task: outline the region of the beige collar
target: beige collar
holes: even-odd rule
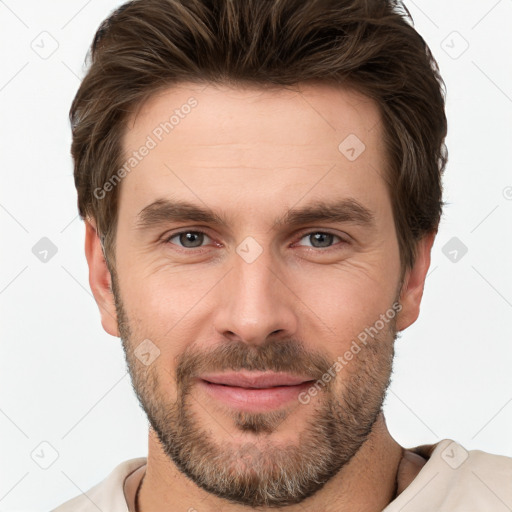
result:
[[[146,468],[146,464],[145,464],[127,476],[124,482],[124,493],[128,508],[128,512],[136,512],[135,502],[135,498],[138,490],[142,482],[143,477],[145,473]]]

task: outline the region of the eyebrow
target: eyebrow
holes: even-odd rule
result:
[[[354,199],[348,198],[334,202],[318,201],[302,207],[290,209],[272,224],[271,229],[275,230],[284,226],[294,227],[315,222],[330,222],[351,223],[368,227],[372,227],[376,224],[374,215],[370,210]],[[185,201],[178,200],[158,199],[141,210],[137,216],[136,227],[142,231],[168,222],[198,222],[227,227],[229,223],[222,216],[205,206],[201,206]]]

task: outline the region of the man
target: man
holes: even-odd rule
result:
[[[407,20],[406,12],[393,1],[140,0],[123,5],[102,24],[93,41],[91,66],[72,104],[73,153],[79,210],[86,223],[86,250],[91,286],[107,332],[122,339],[133,387],[150,423],[148,457],[122,462],[102,483],[54,510],[59,512],[99,510],[112,512],[231,511],[281,509],[291,511],[370,511],[509,510],[512,505],[512,459],[468,450],[449,439],[411,449],[402,448],[388,433],[382,409],[392,370],[394,340],[417,319],[442,205],[441,177],[446,163],[443,84],[429,49]]]

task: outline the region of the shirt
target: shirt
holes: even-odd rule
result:
[[[428,460],[408,487],[385,508],[383,512],[509,512],[512,508],[512,458],[504,456],[491,454],[478,450],[467,450],[451,439],[445,439],[436,444],[407,448]],[[148,461],[144,456],[122,462],[102,481],[85,493],[74,498],[55,508],[51,512],[123,512],[129,512],[128,506],[124,493],[124,480]]]

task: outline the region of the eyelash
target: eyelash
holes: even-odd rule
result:
[[[309,235],[318,234],[322,234],[331,235],[341,241],[337,243],[325,248],[309,246],[304,246],[317,251],[326,252],[336,247],[337,244],[345,245],[349,243],[347,239],[345,239],[339,235],[332,233],[328,231],[316,230],[308,231],[302,232],[297,235],[299,241],[305,237]],[[201,234],[206,236],[211,239],[211,237],[205,231],[188,229],[189,230],[185,230],[173,233],[163,239],[163,244],[169,244],[176,245],[180,251],[188,252],[197,251],[205,248],[205,246],[201,246],[193,248],[187,248],[171,243],[170,240],[180,235],[188,233]]]

